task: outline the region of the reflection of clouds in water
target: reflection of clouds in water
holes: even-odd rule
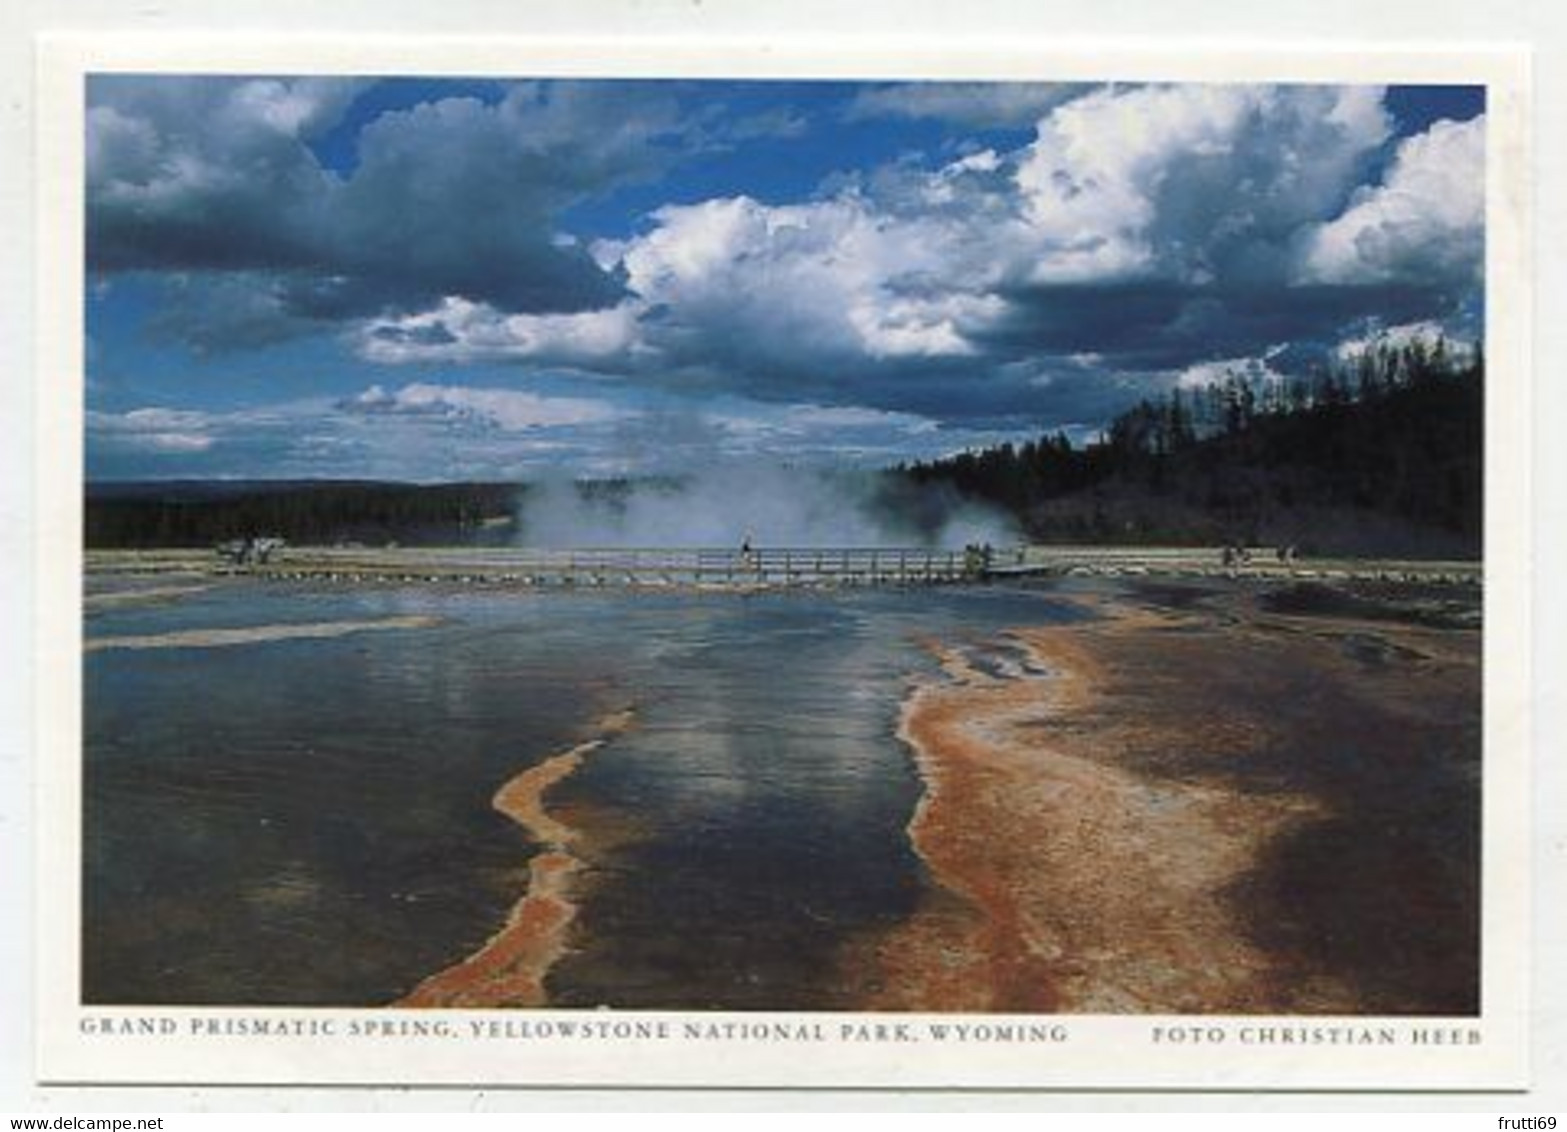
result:
[[[720,834],[745,828],[749,837],[791,837],[814,827],[833,826],[859,805],[892,811],[913,800],[900,798],[905,761],[893,733],[909,666],[920,659],[900,636],[877,625],[874,612],[846,603],[783,600],[764,610],[751,603],[716,604],[694,632],[682,633],[682,643],[660,642],[660,663],[646,670],[644,726],[605,755],[603,763],[634,780],[638,798],[650,800],[671,826],[684,822]],[[748,823],[763,806],[789,808],[791,819],[780,823],[777,809],[769,809],[760,827]]]
[[[89,615],[102,608],[135,604],[172,601],[208,590],[210,585],[185,585],[181,586],[159,586],[136,589],[130,588],[107,590],[86,593],[83,600],[85,612]]]
[[[643,725],[597,751],[550,795],[590,835],[602,813],[631,816],[637,836],[614,843],[583,904],[586,959],[570,956],[551,975],[563,1005],[650,1001],[668,991],[686,1003],[776,1003],[816,979],[844,934],[905,910],[917,896],[919,873],[904,832],[921,786],[894,732],[910,677],[935,667],[918,640],[957,626],[976,633],[1051,617],[1054,603],[999,588],[756,595],[498,592],[437,587],[335,588],[234,583],[177,603],[104,614],[116,636],[283,629],[427,619],[430,628],[273,648],[106,652],[88,666],[87,749],[94,876],[88,991],[94,1001],[358,1003],[392,1001],[494,930],[518,897],[519,829],[489,806],[495,789],[531,764],[583,741],[602,712],[635,699]],[[155,905],[162,930],[155,939],[130,930]]]
[[[963,643],[955,647],[969,671],[978,673],[991,680],[1004,681],[1053,676],[1052,670],[1037,661],[1025,644],[1009,636],[1004,635],[990,640]]]
[[[215,648],[288,640],[332,638],[365,631],[425,628],[439,623],[437,618],[422,616],[405,616],[377,620],[325,622],[230,628],[191,629],[158,634],[95,637],[85,641],[84,648],[89,652],[120,649]]]

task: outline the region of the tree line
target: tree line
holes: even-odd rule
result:
[[[1482,529],[1484,356],[1480,344],[1460,349],[1440,340],[1377,344],[1304,377],[1288,378],[1237,370],[1208,385],[1146,398],[1114,418],[1095,441],[1075,447],[1062,432],[900,467],[897,473],[919,484],[949,484],[968,497],[1007,509],[1029,538],[1044,541],[1145,542],[1291,542],[1344,551],[1479,553]]]
[[[263,481],[252,484],[150,484],[88,486],[85,513],[85,541],[89,548],[202,547],[233,539],[277,537],[304,544],[362,543],[375,546],[393,542],[430,545],[508,541],[518,496],[518,485],[499,483],[414,484],[323,481],[275,484]]]

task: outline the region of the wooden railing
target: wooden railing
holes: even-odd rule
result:
[[[748,552],[735,548],[376,548],[340,547],[281,547],[264,563],[233,563],[209,550],[89,551],[88,569],[97,572],[216,572],[288,578],[369,581],[508,583],[531,585],[728,585],[810,585],[920,584],[1034,576],[1175,576],[1481,583],[1484,571],[1481,562],[1279,556],[1272,548],[1250,548],[1245,557],[1226,556],[1222,548],[1074,546],[997,547],[990,551],[886,547],[764,547]]]
[[[454,580],[578,584],[914,584],[948,582],[980,573],[984,560],[963,550],[888,547],[764,548],[749,550],[722,548],[423,549],[292,548],[255,572],[286,576],[362,576],[370,579],[392,577],[413,580]]]

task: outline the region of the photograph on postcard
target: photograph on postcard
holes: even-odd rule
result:
[[[101,1005],[1475,1016],[1479,1010],[1486,97],[1478,85],[759,81],[97,74],[87,77],[85,131],[86,345],[81,1002]]]

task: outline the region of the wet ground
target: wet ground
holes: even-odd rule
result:
[[[521,772],[590,739],[605,712],[630,709],[636,725],[602,745],[548,795],[551,812],[581,830],[582,869],[569,954],[548,974],[551,1000],[566,1005],[802,1006],[841,1003],[848,993],[823,975],[844,939],[907,915],[928,882],[904,832],[922,788],[895,726],[911,681],[934,668],[920,641],[929,633],[983,637],[1013,623],[1081,615],[1046,592],[981,589],[733,594],[561,594],[438,587],[325,588],[232,579],[194,592],[98,606],[87,621],[84,995],[89,1002],[375,1004],[397,1001],[427,978],[485,947],[526,893],[541,841],[494,806],[496,792]]]
[[[706,1008],[1467,1014],[1478,1007],[1480,674],[1479,589],[1467,586],[1087,579],[971,587],[739,593],[548,593],[438,585],[327,586],[267,581],[117,578],[87,586],[83,999],[93,1003],[526,1005]]]
[[[1426,594],[1402,595],[1366,618],[1364,595],[1210,586],[1157,584],[1082,591],[1102,616],[1076,626],[1020,630],[1017,637],[1054,680],[999,674],[945,649],[946,681],[929,687],[912,705],[908,731],[923,752],[931,799],[913,836],[924,860],[961,903],[933,901],[887,939],[871,941],[855,961],[881,965],[888,1008],[1142,1012],[1474,1014],[1479,1004],[1480,638],[1474,630],[1431,627]]]

